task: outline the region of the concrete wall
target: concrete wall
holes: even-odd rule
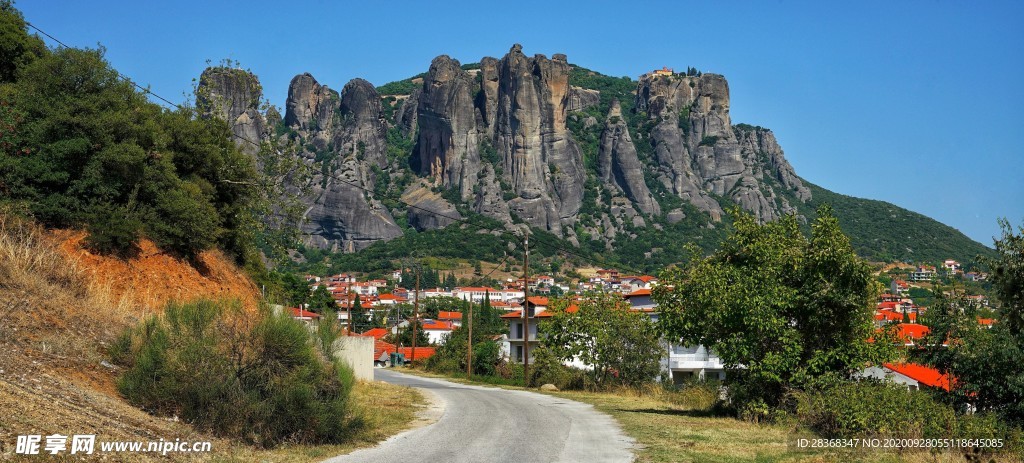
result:
[[[335,354],[338,358],[351,366],[354,372],[356,379],[371,381],[374,379],[374,340],[372,337],[350,336],[341,336],[335,345]]]

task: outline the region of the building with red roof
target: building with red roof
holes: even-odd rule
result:
[[[874,366],[861,371],[857,376],[867,378],[885,379],[905,386],[912,390],[932,388],[947,391],[951,391],[951,383],[950,376],[946,375],[931,367],[912,363],[886,363],[881,366]]]
[[[304,321],[314,321],[319,319],[320,315],[316,313],[299,308],[289,308],[289,311],[293,319]]]

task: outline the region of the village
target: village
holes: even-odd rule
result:
[[[652,297],[652,291],[658,284],[658,278],[650,275],[626,275],[613,268],[599,268],[589,272],[590,276],[573,279],[539,275],[523,279],[508,278],[502,285],[494,287],[475,286],[407,288],[409,271],[395,270],[385,279],[361,280],[354,272],[326,276],[304,275],[311,291],[324,290],[331,294],[340,325],[354,336],[374,338],[373,366],[384,367],[430,358],[453,331],[463,325],[463,311],[466,303],[486,304],[499,311],[507,330],[493,339],[500,347],[501,360],[523,364],[524,352],[542,347],[543,341],[537,326],[554,315],[549,306],[558,294],[576,300],[600,293],[619,295],[631,310],[644,313],[655,323],[658,319],[658,305]],[[878,298],[874,313],[874,325],[880,331],[888,329],[894,332],[899,344],[909,349],[918,347],[931,331],[922,321],[927,317],[928,306],[916,303],[911,293],[930,295],[926,298],[930,303],[933,284],[959,282],[962,288],[969,284],[975,293],[989,277],[985,272],[963,271],[963,265],[951,258],[939,264],[899,264],[882,266],[877,275],[880,285],[887,283]],[[663,341],[667,354],[660,361],[665,380],[678,386],[693,380],[725,380],[727,368],[715,352],[701,345],[689,345],[684,342]],[[911,389],[932,388],[950,390],[950,378],[934,368],[914,363],[887,363],[864,369],[858,376],[887,379]],[[419,321],[414,328],[425,333],[426,345],[396,342],[400,334],[413,328],[414,319]],[[962,290],[942,292],[945,297],[959,296],[980,308],[989,308],[988,297],[982,294],[962,294]],[[291,307],[292,318],[307,322],[318,320],[321,315],[302,307]],[[996,322],[992,316],[977,318],[980,325],[990,327]],[[419,302],[437,309],[416,311]],[[587,365],[574,361],[565,365],[586,369]],[[569,312],[578,310],[577,305],[570,305]],[[524,307],[530,320],[523,320]]]

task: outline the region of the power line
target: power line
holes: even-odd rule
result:
[[[115,69],[111,68],[119,78],[124,80],[143,92],[152,96],[173,107],[181,109],[181,105],[176,104],[165,98],[153,92],[148,87],[143,87]],[[73,48],[31,23],[26,21],[25,24],[63,47],[69,49]]]
[[[399,198],[395,201],[406,207],[422,211],[482,230],[496,232],[506,236],[510,236],[516,240],[523,238],[508,230],[485,226],[474,223],[465,218],[452,216],[428,209],[410,204]],[[626,266],[621,263],[611,263],[603,260],[599,261],[595,258],[541,239],[535,235],[534,239],[536,243],[546,246],[556,252],[561,252],[603,267],[612,265],[639,274],[646,273]],[[127,76],[112,68],[118,77],[132,85],[140,91],[153,97],[177,109],[182,109],[183,105],[177,104],[145,87],[140,85]],[[62,41],[31,23],[26,21],[26,25],[32,28],[61,46],[69,49],[74,48],[69,46]],[[348,186],[370,193],[376,193],[365,187],[338,177],[332,173],[327,175],[331,178]],[[232,132],[233,136],[260,149],[262,144]],[[278,151],[279,155],[283,154]]]

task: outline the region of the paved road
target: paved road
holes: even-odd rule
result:
[[[611,417],[595,410],[591,405],[535,393],[464,385],[436,379],[418,377],[382,369],[375,369],[376,379],[390,383],[418,388],[442,402],[444,411],[436,423],[397,435],[378,446],[326,460],[331,463],[352,462],[386,463],[391,462],[539,462],[629,462],[633,460],[631,439],[624,435]]]

